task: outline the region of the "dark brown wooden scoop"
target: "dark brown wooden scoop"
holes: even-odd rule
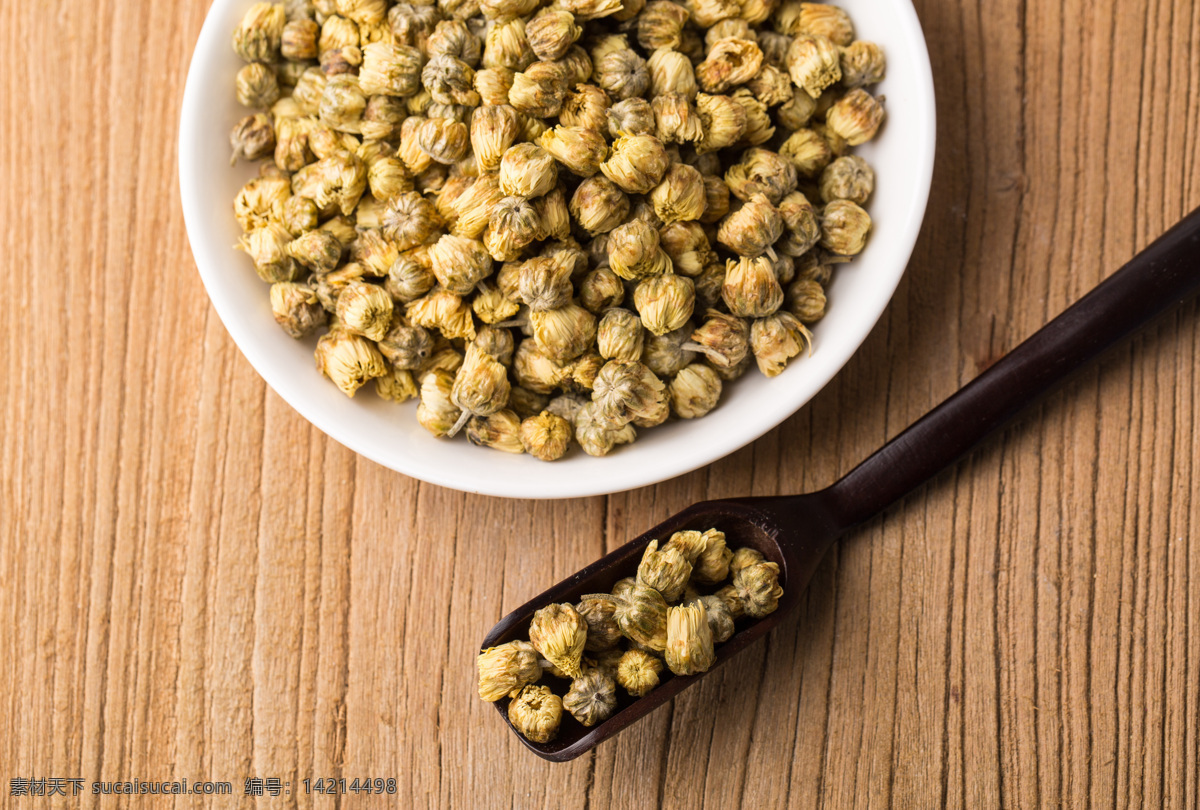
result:
[[[796,604],[828,548],[845,531],[875,515],[954,462],[977,443],[1105,349],[1167,309],[1188,299],[1200,289],[1200,213],[1198,209],[1047,325],[832,486],[809,495],[711,501],[693,505],[533,599],[501,620],[484,639],[480,650],[516,639],[527,639],[530,619],[536,610],[550,603],[575,602],[584,594],[608,592],[617,580],[634,574],[645,547],[652,538],[664,541],[676,530],[718,528],[726,534],[729,547],[752,546],[780,565],[784,594],[776,612],[760,620],[740,619],[734,636],[716,648],[716,668],[772,629]],[[557,762],[577,757],[661,705],[705,675],[673,676],[665,670],[660,686],[643,698],[633,699],[619,689],[619,707],[607,721],[587,729],[565,712],[558,738],[549,744],[536,744],[517,734],[538,756]],[[506,723],[507,698],[495,704]]]

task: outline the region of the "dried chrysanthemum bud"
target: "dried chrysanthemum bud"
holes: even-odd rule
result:
[[[386,276],[392,266],[399,258],[399,251],[376,230],[364,229],[352,246],[352,259],[362,265],[367,274],[378,277]]]
[[[698,602],[703,606],[711,635],[714,643],[722,643],[728,640],[735,633],[735,621],[728,604],[722,599],[716,595],[700,596]]]
[[[580,409],[590,401],[582,395],[567,393],[551,399],[541,396],[542,404],[530,409],[529,415],[534,415],[544,410],[562,417],[571,425],[573,432],[575,426],[576,418]],[[514,388],[514,392],[519,389]]]
[[[531,338],[519,344],[513,358],[513,371],[517,381],[521,386],[537,393],[548,394],[558,387],[569,374],[569,369],[562,363],[549,357],[540,350],[535,340]]]
[[[634,697],[643,697],[655,688],[659,683],[659,675],[664,667],[663,660],[643,650],[631,649],[623,653],[617,668],[617,682]]]
[[[829,4],[801,2],[796,10],[791,2],[779,10],[781,22],[789,19],[794,12],[795,18],[785,32],[791,34],[802,33],[826,37],[839,46],[850,45],[854,37],[854,28],[849,14],[843,9]]]
[[[238,158],[254,161],[271,156],[276,151],[276,140],[275,131],[270,115],[260,113],[246,117],[237,123],[231,132],[230,143],[233,149],[231,164],[236,163]]]
[[[813,129],[803,128],[795,131],[780,147],[780,155],[790,161],[802,176],[813,177],[820,173],[829,163],[833,156],[828,141]]]
[[[841,79],[840,56],[837,46],[826,37],[801,34],[795,38],[789,49],[787,59],[788,71],[795,84],[803,89],[814,99],[819,98],[823,90]]]
[[[474,71],[468,64],[448,54],[438,54],[431,57],[422,69],[421,80],[424,87],[429,91],[435,102],[443,104],[462,104],[476,107],[480,101],[478,93],[473,90]]]
[[[324,374],[348,396],[352,397],[368,380],[385,375],[388,371],[386,363],[373,343],[365,338],[342,329],[334,329],[322,337],[318,342],[315,355],[318,370]]]
[[[725,534],[717,529],[709,529],[702,533],[701,538],[703,546],[693,562],[692,578],[696,581],[703,584],[715,584],[721,582],[729,576],[729,567],[734,553],[727,548]]]
[[[589,84],[577,84],[565,97],[558,120],[565,126],[576,127],[591,131],[602,132],[608,127],[608,113],[610,102],[606,93],[597,86]]]
[[[717,261],[706,267],[699,276],[694,278],[694,282],[696,298],[696,311],[707,311],[717,306],[721,301],[721,292],[724,281],[725,273],[723,265]]]
[[[653,0],[645,5],[637,20],[637,32],[638,44],[649,53],[660,48],[676,48],[680,43],[683,28],[689,17],[688,9],[681,4],[664,0]]]
[[[618,226],[610,232],[607,242],[607,258],[610,269],[617,275],[626,280],[638,279],[649,275],[665,273],[671,270],[670,260],[659,247],[659,233],[653,226],[641,219],[633,219]]]
[[[643,354],[644,332],[639,318],[627,309],[613,308],[606,312],[600,322],[597,333],[598,348],[601,355],[606,359],[624,363],[638,362]]]
[[[537,650],[529,642],[517,640],[481,651],[477,659],[478,691],[480,698],[493,703],[505,697],[513,697],[525,686],[539,680],[542,671]]]
[[[846,87],[853,88],[880,82],[884,77],[886,66],[886,59],[881,47],[872,42],[856,41],[841,49],[840,62],[842,74],[842,82]]]
[[[741,138],[734,146],[755,146],[766,142],[774,136],[775,128],[772,123],[766,105],[755,97],[747,88],[739,88],[732,93],[731,98],[742,106],[746,116],[746,125]]]
[[[494,173],[487,173],[478,177],[471,186],[455,199],[453,205],[454,215],[453,234],[471,238],[478,238],[487,226],[495,206],[504,196],[500,188],[498,176]]]
[[[519,437],[520,418],[513,410],[503,409],[487,416],[473,416],[467,421],[465,431],[468,439],[472,444],[518,455],[525,452]]]
[[[418,423],[436,437],[441,438],[447,436],[455,427],[462,415],[460,409],[454,405],[451,399],[455,376],[452,372],[442,368],[436,368],[423,372],[421,377],[420,400],[417,411]]]
[[[401,3],[389,9],[388,20],[396,42],[424,49],[428,40],[441,16],[434,5],[425,6]]]
[[[562,415],[556,410],[550,408],[552,400],[548,396],[533,392],[520,386],[513,386],[510,392],[508,407],[522,420],[527,419],[548,410],[552,413]]]
[[[612,51],[598,59],[593,55],[595,82],[614,99],[621,100],[643,95],[649,88],[650,78],[645,60],[633,51],[627,48]]]
[[[811,249],[820,238],[820,224],[815,209],[803,194],[798,191],[785,196],[778,208],[786,229],[783,238],[777,245],[777,250],[788,256],[801,256]]]
[[[280,97],[280,86],[275,72],[267,65],[256,62],[245,65],[238,73],[236,79],[236,93],[238,102],[243,106],[258,109],[269,109]]]
[[[703,179],[698,171],[689,165],[676,163],[669,169],[662,182],[651,191],[650,198],[655,212],[665,225],[680,221],[696,220],[703,214],[706,201],[705,189]]]
[[[700,363],[693,363],[680,370],[671,381],[669,391],[673,411],[682,418],[689,419],[699,418],[707,414],[716,406],[722,391],[722,382],[714,370],[708,366]]]
[[[546,131],[539,140],[540,146],[576,175],[590,178],[598,172],[608,150],[606,142],[600,133],[579,128],[560,125]]]
[[[790,131],[794,131],[807,127],[816,111],[816,102],[807,92],[800,88],[794,86],[791,99],[780,105],[776,112],[776,116],[781,126]]]
[[[427,40],[426,51],[429,56],[444,54],[458,59],[471,67],[477,66],[481,59],[483,43],[479,36],[472,32],[471,27],[461,19],[447,19],[439,22]]]
[[[352,282],[363,280],[366,276],[364,269],[356,263],[347,263],[333,271],[321,274],[313,274],[310,278],[309,282],[322,306],[330,314],[336,314],[337,300],[344,288]]]
[[[703,123],[691,100],[686,96],[676,93],[672,93],[655,97],[651,103],[656,122],[655,136],[663,143],[696,143],[704,137]]]
[[[328,79],[320,104],[319,111],[320,120],[327,126],[340,132],[357,133],[361,131],[361,120],[367,104],[367,97],[360,89],[357,76],[350,74],[339,74]]]
[[[661,651],[665,648],[667,640],[667,602],[659,591],[638,581],[633,584],[621,595],[597,595],[598,598],[614,602],[616,606],[614,616],[624,636],[650,650]]]
[[[519,292],[521,299],[532,311],[537,312],[559,308],[570,304],[573,292],[570,277],[571,266],[543,257],[536,257],[525,262],[521,267],[519,278]]]
[[[526,23],[525,32],[530,46],[540,60],[551,61],[561,58],[582,33],[582,29],[576,25],[574,17],[570,12],[559,9],[548,8],[542,10],[531,20]]]
[[[823,287],[816,280],[801,278],[793,282],[786,293],[787,309],[802,323],[807,324],[816,322],[824,316],[826,308],[827,300]]]
[[[334,235],[324,230],[316,230],[305,233],[288,244],[287,253],[298,262],[314,272],[321,273],[333,270],[340,261],[342,253],[342,245]]]
[[[298,171],[314,160],[314,156],[308,145],[308,135],[314,123],[311,118],[286,118],[275,119],[274,145],[274,158],[277,166],[286,171]],[[248,146],[240,149],[237,140],[238,127],[235,127],[234,135],[231,139],[235,148],[235,157],[240,155],[250,159],[257,159],[266,155],[254,155]],[[257,143],[253,138],[247,138],[248,143]]]
[[[784,227],[783,219],[779,212],[763,194],[756,193],[740,208],[732,212],[721,222],[718,232],[718,241],[743,258],[751,258],[759,256],[769,248],[782,236]]]
[[[778,312],[773,315],[755,320],[751,327],[751,346],[760,371],[767,377],[774,377],[783,371],[789,361],[811,346],[811,332],[789,312]]]
[[[286,178],[276,177],[259,177],[248,182],[239,192],[234,201],[234,215],[245,232],[273,223],[277,223],[281,217],[284,204],[292,194],[291,185]]]
[[[273,62],[277,58],[284,28],[287,22],[286,12],[282,3],[276,4],[260,2],[251,6],[233,33],[232,38],[233,49],[245,62]]]
[[[589,177],[577,188],[570,201],[569,208],[571,214],[582,228],[592,235],[608,232],[624,221],[629,213],[629,199],[613,182],[604,177]]]
[[[429,118],[422,123],[417,134],[419,148],[433,160],[446,165],[453,164],[465,156],[469,147],[469,131],[465,125],[457,121],[441,118]]]
[[[423,57],[420,51],[414,47],[386,42],[375,42],[363,47],[363,62],[359,72],[359,87],[365,95],[410,96],[420,89]]]
[[[476,71],[474,87],[480,95],[482,104],[488,106],[508,106],[508,95],[514,79],[515,74],[510,68],[499,66]]]
[[[557,361],[564,362],[580,356],[594,343],[596,332],[596,316],[573,303],[557,309],[530,313],[530,324],[538,349],[547,356]]]
[[[293,19],[286,24],[281,33],[280,52],[284,59],[294,62],[300,62],[316,59],[318,55],[317,42],[321,27],[312,19]]]
[[[587,454],[593,456],[605,456],[618,445],[630,443],[636,439],[636,432],[633,426],[629,424],[616,428],[612,427],[599,417],[595,403],[588,402],[578,410],[574,424],[576,440]]]
[[[454,436],[471,415],[488,416],[497,412],[506,405],[510,387],[505,366],[474,343],[468,345],[464,361],[456,376],[451,393],[451,402],[462,410],[462,414],[446,435]]]
[[[635,97],[626,99],[611,106],[607,112],[609,134],[614,138],[618,138],[623,135],[650,135],[656,130],[656,123],[652,108],[649,102],[644,99]]]
[[[619,427],[641,417],[652,417],[660,411],[666,400],[665,386],[648,368],[639,362],[625,363],[610,360],[601,370],[596,379],[593,391],[593,401],[597,408],[597,416],[611,427]]]
[[[541,223],[536,210],[527,198],[516,196],[508,196],[498,201],[491,211],[488,228],[483,237],[484,244],[493,258],[498,261],[507,261],[517,258],[525,247],[538,238],[541,232]]]
[[[515,345],[512,333],[506,328],[499,327],[489,324],[478,329],[473,345],[505,366],[511,365]]]
[[[537,416],[526,419],[520,425],[520,440],[526,452],[543,461],[553,461],[562,457],[568,448],[573,432],[571,425],[564,418],[548,412],[543,412]],[[592,644],[593,632],[589,630],[588,644]],[[592,626],[592,618],[584,617]]]
[[[730,574],[733,575],[744,568],[764,562],[765,558],[763,554],[756,549],[749,547],[740,547],[734,553],[734,555],[730,562]]]
[[[294,182],[310,169],[314,170],[310,185],[301,196],[309,196],[324,213],[334,209],[347,217],[353,213],[367,187],[367,173],[365,164],[356,155],[348,153],[325,158],[297,173],[293,178]]]
[[[671,378],[695,359],[694,351],[684,348],[694,330],[694,325],[689,321],[678,329],[659,335],[652,334],[645,339],[641,362],[645,365],[657,376],[663,379]]]
[[[299,339],[312,334],[327,324],[327,312],[322,308],[313,290],[308,285],[289,282],[280,282],[272,285],[270,292],[271,308],[276,321],[291,337]]]
[[[557,168],[554,158],[544,149],[532,143],[522,143],[511,147],[505,153],[499,167],[499,179],[500,187],[505,195],[523,196],[529,198],[542,196],[553,188],[557,181]]]
[[[508,720],[525,738],[538,743],[548,743],[556,737],[562,718],[562,700],[547,687],[530,685],[523,688],[508,706]]]
[[[375,392],[380,398],[397,404],[401,404],[419,396],[419,388],[410,371],[391,367],[386,375],[374,379]]]
[[[391,327],[385,336],[379,341],[378,348],[392,366],[399,369],[412,370],[422,367],[430,359],[434,345],[433,338],[426,329],[409,323],[404,317],[395,316]]]
[[[492,274],[493,260],[480,241],[444,233],[429,250],[433,273],[443,288],[457,295],[464,296],[472,292],[478,282]]]
[[[778,310],[784,299],[783,291],[775,276],[770,260],[765,256],[754,258],[743,258],[727,261],[725,282],[722,291],[722,297],[732,314],[745,318],[759,318],[768,316]]]
[[[607,719],[615,711],[617,703],[614,678],[601,669],[591,668],[573,681],[569,690],[563,700],[563,705],[577,721],[586,727],[590,727]]]
[[[587,638],[588,625],[570,604],[552,604],[535,612],[529,628],[529,640],[543,656],[569,677],[579,677],[581,660]]]
[[[438,328],[445,337],[452,339],[460,337],[473,340],[476,334],[470,308],[464,303],[461,297],[445,290],[434,289],[427,295],[408,304],[406,310],[406,315],[413,323],[426,328]]]
[[[565,193],[561,185],[533,201],[540,223],[540,238],[561,240],[570,237],[571,228],[569,208]]]
[[[794,96],[794,88],[789,75],[786,71],[769,64],[764,63],[759,73],[747,84],[747,88],[758,98],[769,107],[785,104],[793,100]]]
[[[567,87],[570,88],[580,84],[588,83],[592,80],[593,72],[592,62],[587,52],[578,44],[570,46],[565,55],[553,63],[565,71],[567,78]]]
[[[588,310],[597,315],[621,304],[625,294],[624,286],[620,278],[608,268],[599,268],[588,273],[580,283],[579,288],[579,301]]]
[[[671,162],[661,142],[653,135],[618,136],[608,160],[600,165],[601,171],[624,191],[633,194],[643,194],[648,192],[661,181]]]
[[[695,68],[696,77],[705,92],[713,94],[723,93],[735,86],[746,83],[758,73],[763,61],[763,53],[754,41],[730,38],[717,41],[709,52],[705,60]]]
[[[360,282],[353,282],[343,289],[337,300],[337,316],[340,324],[349,331],[362,335],[373,341],[382,340],[390,328],[393,309],[393,301],[383,288],[377,285]]]
[[[849,155],[837,159],[827,166],[820,177],[820,190],[822,198],[826,203],[838,199],[846,199],[863,206],[871,195],[874,185],[874,173],[866,161],[856,155]]]
[[[356,22],[334,13],[326,16],[322,24],[321,34],[318,43],[318,51],[324,64],[326,54],[332,52],[343,52],[352,48],[358,48],[361,44],[360,32]]]
[[[495,20],[487,31],[482,62],[485,68],[505,68],[515,71],[520,71],[532,64],[536,57],[529,45],[526,33],[525,21],[518,17]]]
[[[740,598],[744,608],[745,615],[755,618],[761,618],[775,611],[784,589],[779,585],[779,565],[773,562],[758,562],[741,568],[733,574],[733,587]]]
[[[296,85],[293,89],[291,99],[298,106],[301,113],[305,115],[317,115],[327,82],[327,78],[319,68],[313,67],[306,70],[298,79]]]
[[[756,195],[762,194],[774,205],[778,204],[783,197],[794,190],[798,181],[796,167],[778,154],[770,150],[759,148],[750,148],[743,153],[740,161],[729,168],[725,175],[725,180],[732,194],[743,201],[747,201]]]
[[[821,215],[821,245],[836,254],[847,256],[859,254],[865,246],[867,236],[871,226],[871,220],[869,214],[857,204],[848,200],[834,200],[826,205]]]
[[[440,226],[440,219],[432,203],[417,191],[403,192],[388,202],[383,217],[383,233],[401,252],[429,242]]]
[[[646,549],[638,568],[637,581],[641,584],[657,590],[668,603],[679,599],[691,573],[692,566],[680,548],[668,545],[659,551],[659,540],[652,540]]]
[[[692,315],[695,300],[693,283],[689,278],[671,273],[643,277],[634,290],[633,300],[644,328],[654,335],[663,335],[683,326]]]
[[[826,117],[828,127],[850,146],[857,146],[873,138],[884,118],[884,110],[878,99],[859,87],[848,93],[828,110]]]
[[[660,244],[671,260],[671,264],[676,272],[691,277],[699,276],[707,266],[716,260],[716,256],[711,247],[707,235],[702,227],[694,221],[674,223],[663,227],[660,233]]]
[[[647,63],[651,78],[651,96],[657,96],[670,93],[682,95],[694,99],[698,90],[692,65],[685,55],[669,48],[663,46],[652,53]]]
[[[705,200],[705,212],[698,222],[709,225],[719,222],[728,213],[730,205],[730,195],[728,187],[721,177],[704,176]]]
[[[702,125],[703,137],[696,145],[696,151],[700,154],[710,153],[733,145],[741,139],[746,130],[747,120],[745,108],[730,96],[701,94],[696,97],[697,114]]]
[[[714,642],[703,603],[695,602],[670,608],[668,615],[668,637],[664,655],[668,668],[677,675],[692,675],[707,671],[715,661]]]
[[[509,92],[509,104],[519,111],[533,117],[544,118],[556,116],[560,113],[569,85],[566,70],[556,63],[550,62],[534,62],[523,71],[514,74],[512,87]]]
[[[618,0],[556,0],[555,7],[561,7],[572,13],[577,20],[583,21],[601,18],[615,14],[622,9],[622,3]]]

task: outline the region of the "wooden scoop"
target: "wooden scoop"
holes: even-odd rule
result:
[[[693,505],[534,598],[501,620],[487,635],[480,649],[527,637],[532,613],[550,603],[576,603],[583,594],[608,592],[617,580],[634,574],[646,545],[653,539],[667,540],[675,530],[717,528],[726,534],[728,547],[752,546],[780,565],[784,593],[777,611],[761,619],[739,619],[736,633],[716,650],[714,669],[767,633],[794,608],[825,553],[842,533],[874,516],[934,476],[1073,372],[1129,333],[1200,290],[1200,209],[1196,210],[1106,280],[950,398],[903,432],[830,487],[808,495],[718,500]],[[619,689],[618,708],[608,720],[587,729],[564,711],[562,726],[555,741],[541,745],[520,737],[535,754],[556,762],[573,759],[630,725],[706,675],[674,676],[664,669],[660,686],[638,700]],[[495,703],[506,723],[507,699]]]

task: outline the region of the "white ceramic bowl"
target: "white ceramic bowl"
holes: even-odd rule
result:
[[[674,422],[640,433],[637,441],[602,458],[589,457],[575,448],[568,457],[551,464],[473,446],[462,436],[455,440],[436,440],[417,424],[414,404],[394,405],[375,396],[369,386],[354,399],[347,398],[314,368],[314,340],[294,341],[274,323],[266,287],[243,254],[231,250],[241,233],[232,213],[232,199],[254,171],[248,166],[230,169],[228,132],[245,111],[234,101],[234,78],[241,64],[230,48],[230,33],[253,0],[215,0],[203,27],[189,71],[183,103],[180,142],[180,185],[187,230],[197,265],[216,310],[239,348],[270,386],[309,421],[338,442],[388,468],[444,487],[505,497],[558,498],[604,494],[655,483],[701,467],[757,439],[804,405],[842,368],[878,320],[902,276],[922,223],[932,176],[935,138],[935,107],[931,70],[923,34],[910,0],[838,0],[854,19],[859,38],[880,43],[888,57],[887,79],[873,90],[887,97],[888,120],[875,141],[856,150],[875,168],[878,184],[868,207],[875,225],[867,248],[854,262],[839,267],[829,291],[829,313],[816,327],[813,355],[792,362],[782,375],[768,380],[753,370],[726,388],[719,406],[703,419]]]

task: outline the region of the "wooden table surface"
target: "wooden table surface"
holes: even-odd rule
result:
[[[50,807],[50,799],[10,799],[10,778],[230,780],[236,794],[211,806],[247,806],[245,778],[283,778],[294,790],[259,806],[383,806],[365,796],[315,799],[296,789],[305,777],[396,777],[402,806],[675,807],[1196,807],[1200,799],[1200,309],[1192,302],[1121,347],[960,465],[845,540],[820,569],[800,612],[736,662],[607,745],[565,766],[532,757],[474,694],[474,647],[495,620],[539,590],[698,498],[795,492],[825,485],[974,376],[1200,203],[1200,10],[1193,0],[1134,0],[989,3],[917,0],[933,59],[939,116],[937,172],[922,238],[894,301],[858,355],[812,403],[752,447],[677,481],[605,498],[537,503],[468,496],[408,479],[351,454],[308,425],[261,382],[209,306],[185,238],[176,178],[177,119],[186,69],[207,2],[0,0],[0,298],[7,306],[0,330],[0,760],[0,804]],[[137,806],[117,798],[85,796],[64,806]],[[173,806],[205,806],[202,797],[180,797]]]

